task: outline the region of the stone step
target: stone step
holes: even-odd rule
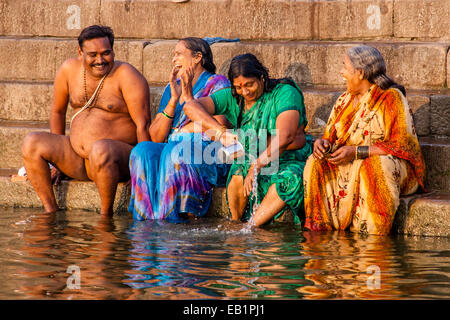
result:
[[[450,137],[441,138],[437,137],[420,137],[419,140],[424,156],[427,168],[427,172],[426,187],[431,190],[438,190],[446,192],[450,192]],[[29,132],[38,131],[49,131],[48,123],[44,122],[14,121],[4,121],[0,120],[0,168],[13,168],[17,169],[23,165],[21,150],[21,145],[24,138]],[[313,132],[310,133],[317,135],[319,131]],[[70,129],[66,129],[67,134]]]
[[[53,81],[57,71],[63,62],[69,58],[76,57],[78,44],[76,38],[71,39],[57,38],[20,38],[2,37],[0,40],[0,58],[3,61],[0,70],[0,80],[45,81]],[[142,60],[143,48],[146,41],[129,40],[125,41],[117,40],[114,44],[116,59],[128,62],[142,72]]]
[[[427,194],[417,194],[410,196],[401,198],[399,207],[394,220],[393,229],[393,233],[421,236],[441,236],[450,237],[450,193],[445,193],[431,192]]]
[[[450,193],[432,193],[406,197],[402,197],[393,227],[393,233],[427,236],[450,236]],[[100,199],[95,184],[91,182],[71,181],[64,180],[59,186],[55,186],[54,189],[58,204],[61,208],[90,210],[98,212],[100,205]],[[0,169],[0,206],[13,207],[42,207],[40,202],[29,181],[23,182],[11,182],[9,176],[13,171],[5,169]],[[213,201],[206,216],[228,218],[225,188],[214,188],[213,193]],[[129,201],[130,186],[120,182],[117,190],[114,208],[115,212],[126,212]]]
[[[355,45],[355,42],[317,41],[267,41],[255,42],[215,43],[212,47],[215,63],[218,68],[218,73],[227,73],[231,58],[238,54],[251,52],[258,56],[269,70],[272,77],[290,76],[300,84],[305,85],[341,87],[344,83],[339,72],[342,68],[342,61],[346,50]],[[378,48],[385,58],[388,72],[396,81],[411,89],[445,89],[448,74],[447,54],[450,44],[443,42],[364,42]],[[65,59],[75,56],[77,43],[74,39],[36,38],[21,39],[2,37],[0,41],[0,59],[3,65],[15,67],[0,68],[0,80],[15,81],[29,81],[34,80],[53,81],[57,69]],[[142,72],[151,84],[166,84],[172,66],[171,62],[176,40],[154,40],[150,41],[120,40],[115,47],[117,59],[129,62]]]
[[[48,121],[50,108],[53,96],[53,85],[49,82],[28,82],[4,81],[0,84],[0,119],[4,120],[37,121]],[[414,118],[417,134],[421,136],[435,135],[450,136],[450,90],[411,90],[407,89],[407,98],[414,114]],[[325,88],[302,86],[305,99],[306,112],[309,123],[310,132],[319,132],[323,129],[323,125],[327,120],[332,107],[336,99],[345,89],[341,88]],[[153,119],[158,108],[164,86],[150,86],[150,106]],[[67,120],[74,114],[72,108],[68,108]]]
[[[0,35],[77,37],[80,29],[88,25],[101,23],[112,27],[117,37],[149,39],[154,38],[175,39],[187,36],[240,38],[244,40],[269,40],[273,39],[312,40],[381,39],[399,38],[404,39],[449,39],[450,2],[442,0],[314,0],[193,0],[183,3],[176,3],[170,0],[60,0],[2,0],[0,6]]]
[[[441,190],[446,192],[450,192],[450,138],[439,138],[421,137],[419,140],[426,165],[426,170],[427,176],[426,187],[432,190]]]
[[[218,73],[226,73],[232,58],[236,55],[250,52],[256,55],[268,69],[272,77],[280,77],[289,76],[302,85],[327,86],[344,86],[340,72],[344,55],[347,50],[356,44],[355,42],[325,42],[309,41],[305,42],[287,41],[278,41],[276,42],[251,42],[217,43],[212,46],[215,64],[218,68]],[[426,43],[386,42],[364,42],[379,49],[386,61],[388,73],[399,83],[411,89],[444,89],[447,78],[447,55],[449,44],[433,42]],[[143,73],[150,83],[165,83],[171,68],[171,60],[173,49],[178,41],[175,40],[165,40],[148,44],[143,50]],[[428,61],[433,61],[432,65]]]

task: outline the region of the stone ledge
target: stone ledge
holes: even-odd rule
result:
[[[53,85],[49,82],[28,82],[2,81],[0,85],[0,119],[11,121],[48,121],[50,109],[52,103]],[[407,99],[412,109],[415,123],[416,131],[419,136],[426,136],[432,134],[450,136],[450,118],[448,102],[450,101],[450,90],[414,91],[407,89]],[[320,131],[327,120],[332,107],[337,97],[346,90],[342,88],[325,88],[301,86],[305,99],[306,113],[310,130]],[[150,86],[150,110],[153,119],[159,106],[159,102],[163,92],[164,86]],[[70,119],[74,111],[69,106],[66,119]]]
[[[393,28],[395,37],[407,37],[412,39],[423,38],[435,38],[450,39],[450,1],[434,0],[410,0],[406,1],[394,1],[394,7]]]
[[[446,137],[441,138],[421,137],[419,141],[426,164],[426,187],[431,190],[438,190],[446,192],[450,192],[450,138]]]
[[[393,226],[393,233],[424,236],[441,236],[450,237],[450,193],[432,193],[428,194],[417,195],[402,197]],[[100,206],[100,199],[95,184],[91,182],[71,181],[62,181],[61,185],[54,188],[58,203],[61,208],[97,211]],[[9,177],[5,174],[6,170],[0,170],[0,206],[9,207],[43,207],[29,182],[11,182]],[[206,216],[228,218],[228,212],[225,194],[225,188],[214,188],[213,193],[213,201]],[[114,207],[115,212],[126,212],[129,198],[130,187],[121,182],[117,189]],[[290,217],[285,217],[285,221],[291,221]]]
[[[9,38],[0,38],[0,59],[2,62],[2,67],[0,67],[0,79],[11,81],[53,81],[57,71],[64,61],[77,56],[77,52],[78,42],[74,39],[48,38],[23,38],[19,39]],[[142,72],[143,61],[142,60],[143,48],[146,41],[139,41],[129,40],[125,41],[117,40],[114,44],[115,55],[117,60],[125,61],[131,64],[137,69]]]
[[[215,43],[212,47],[215,62],[219,73],[223,74],[227,72],[231,58],[238,54],[251,52],[258,56],[270,71],[273,77],[292,76],[301,86],[323,86],[340,87],[344,85],[340,72],[345,51],[355,45],[355,42],[283,41],[263,42]],[[388,74],[398,82],[411,89],[444,89],[447,79],[447,52],[450,44],[433,42],[364,42],[378,48],[386,59]],[[5,67],[0,68],[0,80],[13,81],[53,81],[56,71],[66,59],[76,56],[76,40],[40,38],[22,39],[0,38],[0,59]],[[115,46],[117,60],[128,61],[144,74],[150,84],[167,83],[171,65],[173,49],[177,40],[153,41],[118,40]]]
[[[62,37],[77,36],[82,28],[91,24],[98,23],[109,25],[113,28],[117,37],[141,38],[181,38],[187,36],[217,36],[250,40],[279,40],[283,39],[302,40],[314,39],[318,40],[331,39],[335,40],[354,39],[390,39],[394,37],[414,39],[449,39],[449,20],[450,4],[446,0],[327,0],[192,0],[186,3],[175,3],[170,0],[57,0],[2,0],[0,7],[0,35],[43,36],[57,36]]]
[[[426,186],[429,190],[437,190],[445,192],[450,192],[450,160],[450,137],[441,138],[429,137],[419,137],[419,140],[425,160],[427,169]],[[24,138],[29,132],[38,131],[49,131],[48,124],[40,122],[10,121],[0,121],[0,168],[17,168],[22,166],[21,144]],[[308,132],[315,136],[322,134],[322,128],[317,128]],[[67,133],[70,131],[66,128]]]
[[[397,233],[402,234],[421,236],[439,236],[450,237],[450,193],[432,193],[420,195],[414,195],[407,197],[402,197],[400,205],[396,215],[393,227],[393,231]]]
[[[357,44],[353,42],[316,42],[278,41],[276,42],[253,42],[219,43],[212,45],[214,60],[219,73],[223,74],[227,72],[231,59],[236,55],[250,52],[256,55],[269,70],[272,77],[279,77],[290,76],[301,85],[326,86],[343,86],[343,82],[340,72],[345,51]],[[447,56],[448,44],[442,43],[371,42],[364,42],[379,49],[386,61],[388,74],[404,86],[413,89],[441,89],[445,86],[447,74]],[[171,69],[171,53],[177,42],[173,40],[155,42],[146,46],[143,53],[143,72],[149,83],[160,84],[167,82],[167,76]],[[435,61],[431,65],[429,61]]]

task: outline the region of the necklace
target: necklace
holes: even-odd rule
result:
[[[92,102],[89,106],[95,106],[96,104],[101,91],[102,90],[104,81],[103,80],[102,82],[103,78],[100,83],[100,86],[95,94],[94,100]],[[84,90],[85,102],[87,103],[89,99],[88,100],[87,89],[86,74],[86,70],[83,66],[83,72],[84,86]],[[109,72],[103,77],[105,79]]]

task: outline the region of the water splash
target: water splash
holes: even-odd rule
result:
[[[255,227],[254,216],[260,205],[258,202],[258,183],[257,179],[258,175],[257,169],[255,164],[253,171],[252,190],[252,194],[250,200],[253,201],[253,204],[250,218],[246,225],[242,230],[242,232],[247,233],[251,232],[252,227]]]

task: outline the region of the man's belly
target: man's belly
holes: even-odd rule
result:
[[[99,109],[89,109],[80,113],[73,121],[70,130],[70,138],[71,144],[75,152],[83,158],[88,158],[94,143],[99,140],[108,139],[120,141],[129,144],[134,145],[137,143],[136,130],[136,126],[128,114],[120,113],[112,113]]]

